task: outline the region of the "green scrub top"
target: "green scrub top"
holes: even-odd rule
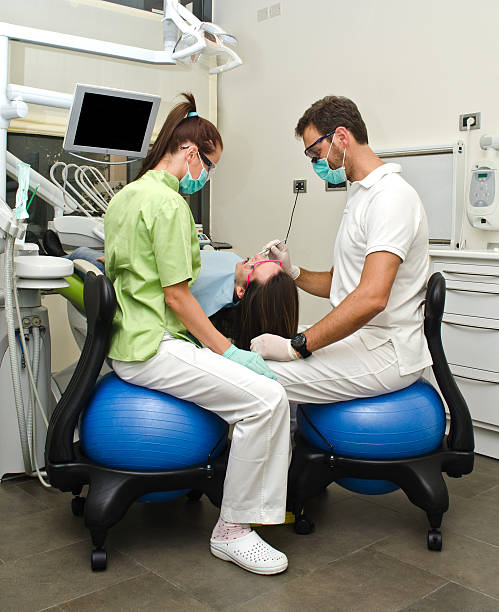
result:
[[[165,171],[150,170],[139,179],[125,186],[110,202],[104,218],[105,238],[105,261],[106,275],[113,283],[117,300],[117,306],[113,321],[109,357],[122,361],[144,361],[155,355],[166,329],[176,338],[192,340],[184,326],[165,302],[163,288],[185,281],[191,285],[197,277],[200,269],[200,249],[193,217],[188,204],[178,193],[179,183],[178,179]]]

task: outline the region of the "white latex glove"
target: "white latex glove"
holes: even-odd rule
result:
[[[283,271],[287,273],[293,280],[296,280],[300,274],[300,267],[291,264],[290,253],[288,247],[280,239],[275,239],[266,244],[261,251],[268,251],[269,255],[269,259],[277,259],[281,261]]]
[[[300,356],[291,346],[291,340],[280,336],[266,333],[252,339],[250,345],[250,350],[259,354],[265,359],[280,361],[291,361],[300,358]]]

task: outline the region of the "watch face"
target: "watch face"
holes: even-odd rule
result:
[[[301,348],[305,345],[306,341],[306,339],[304,335],[303,334],[299,334],[293,338],[291,344],[293,348],[297,348],[297,349]]]

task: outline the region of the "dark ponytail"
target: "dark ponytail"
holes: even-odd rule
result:
[[[169,113],[155,141],[144,160],[142,167],[135,180],[144,175],[147,171],[152,169],[159,163],[166,153],[173,153],[183,142],[190,141],[197,145],[203,153],[208,154],[214,151],[218,145],[223,148],[222,139],[216,127],[208,120],[198,116],[187,117],[188,113],[196,113],[196,102],[192,93],[183,93],[182,96],[187,100],[176,105]]]

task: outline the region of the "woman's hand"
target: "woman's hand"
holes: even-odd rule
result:
[[[250,369],[258,374],[263,375],[275,380],[276,376],[267,365],[260,355],[247,351],[239,349],[232,344],[229,349],[223,353],[223,356]]]

